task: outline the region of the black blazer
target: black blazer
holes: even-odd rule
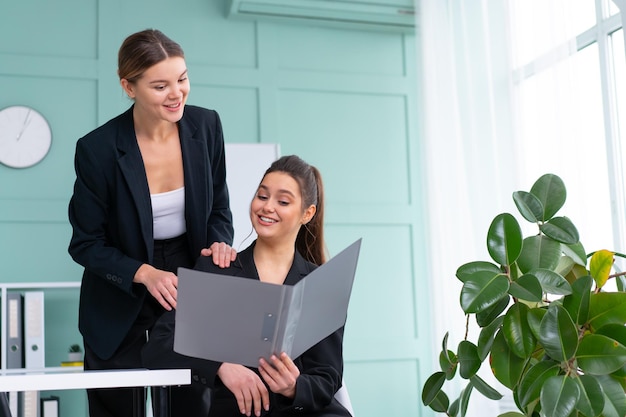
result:
[[[338,416],[350,416],[347,410],[333,397],[342,385],[343,365],[342,347],[343,327],[309,349],[294,361],[301,373],[297,381],[296,394],[293,400],[270,392],[270,411],[261,415],[275,416],[304,415],[311,416],[330,414]],[[221,363],[181,355],[173,351],[175,323],[175,310],[163,314],[158,320],[142,353],[145,367],[154,369],[173,368],[192,368],[192,383],[202,383],[214,389],[209,417],[241,417],[235,397],[221,382],[216,374]],[[253,257],[254,243],[239,254],[229,268],[221,269],[210,260],[204,257],[199,258],[195,268],[203,271],[259,280]],[[314,264],[309,263],[296,251],[294,261],[285,280],[284,285],[294,285],[316,268]],[[219,320],[219,316],[207,319]]]
[[[109,359],[119,346],[136,318],[148,292],[144,286],[132,282],[136,272],[143,263],[151,264],[153,255],[153,221],[150,195],[145,170],[134,130],[133,107],[78,140],[76,147],[75,162],[76,178],[73,195],[69,204],[69,219],[73,229],[69,252],[73,259],[85,268],[82,281],[79,311],[79,328],[87,344],[103,359]],[[224,143],[220,119],[215,111],[186,105],[182,119],[178,123],[183,159],[185,191],[185,216],[188,241],[191,252],[194,256],[214,242],[232,243],[233,229],[226,182]]]

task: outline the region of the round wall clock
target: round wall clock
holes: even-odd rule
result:
[[[37,111],[29,107],[23,106],[11,106],[0,110],[0,163],[15,168],[24,168],[32,166],[41,161],[46,155],[50,149],[52,136],[50,126],[44,117]]]

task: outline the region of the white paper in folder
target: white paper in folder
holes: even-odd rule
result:
[[[360,250],[361,238],[327,262],[308,275],[295,285],[277,285],[246,278],[215,274],[182,268],[178,270],[178,289],[174,349],[178,353],[189,356],[222,362],[237,363],[256,368],[260,357],[268,358],[275,353],[286,352],[294,359],[345,324],[348,306]]]

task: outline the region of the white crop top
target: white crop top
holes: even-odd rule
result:
[[[155,194],[151,194],[152,209],[153,215],[153,239],[158,240],[168,239],[179,236],[186,232],[185,213],[185,196],[184,187],[168,192]]]

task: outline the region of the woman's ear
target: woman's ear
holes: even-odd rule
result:
[[[308,223],[314,216],[316,212],[316,206],[314,205],[310,205],[305,211],[302,217],[301,221],[303,225]]]
[[[124,91],[128,96],[129,98],[134,99],[135,95],[134,90],[134,85],[124,78],[122,78],[121,80],[120,78],[120,83]]]

